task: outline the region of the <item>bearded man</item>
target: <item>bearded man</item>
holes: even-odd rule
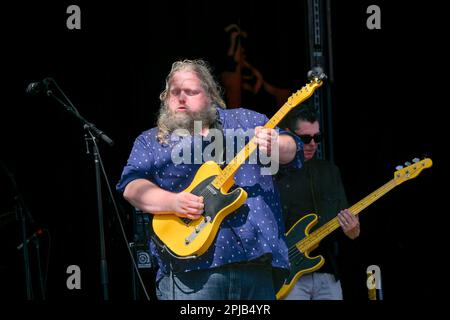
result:
[[[220,87],[215,80],[207,63],[202,60],[182,60],[174,63],[166,80],[165,90],[160,94],[161,106],[157,126],[142,133],[136,140],[117,187],[127,201],[140,210],[153,215],[172,214],[184,219],[196,220],[203,217],[205,198],[186,191],[203,161],[189,161],[175,164],[172,151],[181,143],[195,143],[194,136],[206,137],[213,128],[223,132],[225,141],[232,129],[243,131],[253,130],[259,153],[270,155],[276,151],[280,166],[302,166],[302,143],[299,138],[288,132],[262,128],[269,121],[265,115],[242,108],[227,110],[220,93]],[[155,237],[150,234],[149,243],[151,254],[159,266],[156,278],[156,294],[158,299],[211,300],[275,299],[276,288],[285,275],[289,267],[279,195],[274,185],[273,176],[261,174],[261,163],[243,163],[234,175],[235,185],[244,189],[248,195],[246,202],[223,220],[212,245],[200,256],[189,258],[179,258],[168,252]],[[181,138],[176,134],[180,129],[189,135]],[[200,139],[204,150],[205,139]],[[194,123],[200,123],[196,131]],[[231,150],[235,153],[241,150]]]

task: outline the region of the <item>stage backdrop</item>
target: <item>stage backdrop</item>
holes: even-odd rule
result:
[[[199,1],[148,3],[141,2],[101,3],[60,1],[54,4],[39,2],[2,5],[4,14],[1,23],[3,58],[0,142],[3,167],[1,174],[1,246],[0,271],[2,296],[25,299],[22,256],[16,247],[21,241],[21,228],[14,215],[15,196],[18,190],[29,208],[35,222],[29,225],[29,234],[40,229],[50,230],[40,235],[42,260],[49,299],[97,299],[101,298],[99,264],[99,242],[93,154],[86,154],[85,134],[80,123],[55,101],[43,95],[27,96],[24,91],[29,83],[53,77],[82,115],[115,140],[114,148],[100,143],[101,154],[112,188],[116,184],[136,136],[154,125],[159,106],[158,97],[172,62],[177,59],[201,58],[210,62],[214,69],[214,74],[223,86],[229,107],[244,106],[271,116],[291,93],[301,88],[307,82],[306,73],[310,69],[306,23],[306,1],[277,1],[267,6],[258,1],[227,1],[221,2]],[[434,50],[441,42],[438,25],[429,25],[424,18],[433,10],[410,6],[396,7],[383,1],[376,1],[382,11],[381,30],[371,30],[367,26],[369,0],[356,3],[338,3],[332,0],[330,25],[334,78],[326,84],[332,88],[332,114],[327,115],[333,124],[335,161],[340,167],[350,203],[354,203],[392,178],[395,166],[426,153],[435,160],[435,166],[414,180],[406,183],[364,212],[361,236],[352,252],[345,255],[346,267],[343,282],[345,298],[367,300],[365,277],[367,265],[379,265],[385,279],[385,299],[403,298],[408,291],[422,298],[432,298],[432,281],[415,282],[418,261],[424,252],[434,253],[438,232],[424,225],[429,213],[437,213],[438,193],[435,189],[436,170],[441,166],[437,141],[440,136],[438,95],[439,71],[431,61],[439,61],[440,50]],[[104,185],[105,228],[111,299],[132,299],[130,265],[119,227]],[[76,264],[82,269],[82,290],[68,290],[66,268]],[[131,207],[115,192],[128,237],[132,236]],[[67,24],[72,13],[66,10],[75,3],[81,11],[80,29],[69,29]],[[35,252],[31,252],[34,295],[40,297]],[[154,290],[149,276],[148,289]],[[17,186],[13,187],[11,173]]]

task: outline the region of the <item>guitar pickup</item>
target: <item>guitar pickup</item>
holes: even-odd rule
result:
[[[185,245],[189,245],[197,236],[204,228],[207,224],[208,223],[212,220],[210,216],[206,216],[201,223],[197,225],[194,229],[194,233],[193,231],[185,240]]]

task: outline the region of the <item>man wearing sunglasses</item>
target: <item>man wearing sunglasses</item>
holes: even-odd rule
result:
[[[277,181],[281,197],[286,230],[290,230],[296,222],[307,214],[314,213],[318,215],[319,220],[310,233],[330,220],[337,216],[343,232],[338,230],[331,234],[321,241],[318,248],[313,251],[311,256],[322,255],[325,259],[325,264],[315,272],[302,275],[285,299],[290,300],[343,300],[341,284],[339,279],[341,274],[339,267],[339,247],[342,242],[347,242],[346,238],[353,239],[357,238],[360,232],[359,219],[347,211],[348,204],[338,167],[327,161],[314,158],[318,145],[322,139],[318,117],[313,107],[309,105],[301,106],[290,115],[287,125],[289,130],[299,136],[304,144],[304,166],[300,169],[289,169],[278,174]]]

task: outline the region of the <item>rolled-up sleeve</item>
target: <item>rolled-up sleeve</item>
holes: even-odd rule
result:
[[[116,190],[121,193],[123,193],[127,185],[132,181],[138,179],[145,179],[152,180],[151,178],[153,175],[154,168],[153,164],[154,162],[153,155],[143,135],[140,135],[135,141],[131,152],[126,165],[123,170],[119,181],[116,186]]]
[[[292,161],[288,162],[290,163],[280,165],[280,168],[292,167],[295,168],[300,168],[303,166],[304,160],[304,155],[303,151],[304,145],[300,138],[296,135],[286,130],[282,129],[276,128],[279,129],[279,134],[282,135],[290,135],[294,140],[296,144],[296,154]]]

